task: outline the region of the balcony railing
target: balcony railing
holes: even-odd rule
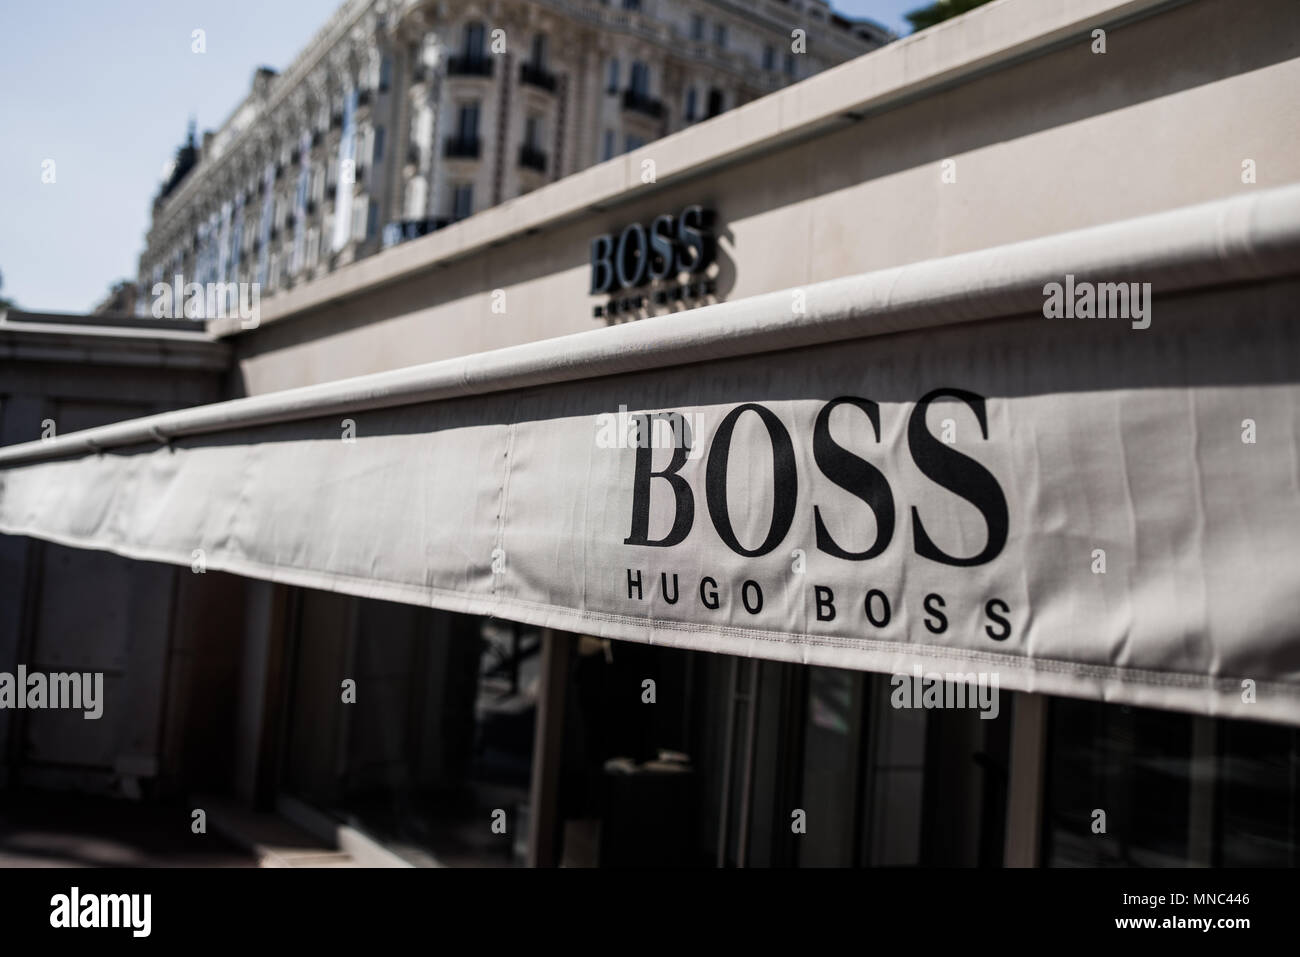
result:
[[[547,153],[534,146],[523,144],[520,149],[519,162],[522,167],[545,173],[547,165]]]
[[[555,92],[557,85],[557,75],[546,70],[543,66],[529,62],[521,63],[520,77],[521,83],[534,86],[549,92]]]
[[[444,156],[448,158],[462,158],[477,159],[480,154],[480,140],[478,136],[470,137],[458,135],[447,139],[444,149]]]
[[[447,61],[447,71],[450,75],[489,76],[493,74],[494,62],[492,58],[481,54],[461,55],[449,57]]]
[[[664,115],[664,106],[663,102],[648,95],[629,89],[623,92],[623,110],[635,112],[660,120]]]
[[[449,217],[435,217],[421,220],[406,220],[391,222],[386,225],[382,234],[382,244],[386,247],[420,237],[447,226],[450,222]]]

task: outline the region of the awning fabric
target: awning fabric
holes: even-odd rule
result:
[[[1300,724],[1300,188],[1286,188],[1112,225],[889,270],[425,366],[171,413],[0,450],[0,530],[123,555],[655,644],[885,672],[998,673],[1001,687]],[[1145,330],[1122,318],[1044,318],[1045,283],[1151,283],[1154,299]],[[638,448],[628,425],[673,412],[688,424],[690,449]]]

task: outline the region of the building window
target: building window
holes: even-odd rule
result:
[[[541,118],[536,114],[529,114],[525,121],[524,142],[527,147],[531,149],[540,149],[541,145]]]
[[[722,91],[716,88],[711,88],[708,97],[708,109],[707,116],[711,118],[724,112],[724,95]]]
[[[615,134],[613,130],[608,129],[604,131],[603,139],[602,160],[608,160],[613,158],[615,149]]]
[[[385,137],[385,130],[383,126],[377,126],[374,130],[373,135],[372,164],[377,164],[382,162],[384,149]]]
[[[467,183],[455,185],[453,193],[453,200],[452,219],[458,221],[469,217],[473,211],[473,185]]]
[[[609,60],[607,70],[607,92],[612,93],[617,93],[620,79],[620,66],[618,58],[614,57]]]
[[[639,61],[634,61],[631,67],[629,89],[635,94],[642,97],[648,97],[650,93],[650,77],[649,68],[643,63]]]
[[[313,268],[319,263],[319,246],[320,234],[318,230],[313,229],[308,232],[306,243],[306,264],[309,269]]]
[[[378,87],[380,92],[384,93],[388,91],[391,85],[392,71],[392,58],[386,55],[381,61]]]
[[[626,152],[630,152],[644,146],[646,141],[640,136],[632,134],[628,134],[626,138]]]
[[[353,200],[352,213],[352,240],[363,241],[369,234],[369,222],[368,213],[370,209],[370,201],[364,196],[358,196]]]
[[[766,71],[774,71],[776,68],[776,51],[774,47],[769,44],[764,46],[763,53],[763,69]]]
[[[457,135],[461,142],[467,143],[476,140],[478,136],[479,118],[480,112],[479,103],[463,103],[459,109],[457,124]]]
[[[623,0],[622,5],[625,10],[634,11],[640,11],[641,7],[640,0]]]
[[[698,110],[698,99],[696,87],[692,86],[686,90],[686,97],[684,115],[686,123],[692,123],[696,121]]]
[[[486,33],[484,25],[480,22],[472,22],[466,25],[464,33],[464,43],[463,54],[466,60],[477,61],[485,58],[485,45]]]
[[[794,78],[797,73],[797,61],[794,53],[790,52],[785,54],[785,73],[789,78]]]
[[[727,44],[727,26],[719,21],[714,24],[714,44],[720,48],[725,48]]]
[[[705,20],[703,16],[699,14],[693,14],[691,20],[691,38],[696,41],[703,42],[705,38]]]
[[[548,43],[548,37],[544,34],[539,33],[533,36],[531,51],[531,62],[534,67],[543,68],[547,65]]]

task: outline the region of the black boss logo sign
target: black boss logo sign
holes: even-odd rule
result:
[[[669,279],[683,273],[703,273],[716,258],[716,243],[711,230],[713,215],[698,204],[684,208],[679,216],[666,214],[656,217],[648,228],[640,223],[629,224],[616,238],[611,232],[592,239],[590,267],[591,281],[590,292],[594,295],[613,292],[616,288],[631,289],[653,281]]]

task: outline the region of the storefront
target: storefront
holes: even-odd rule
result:
[[[256,329],[217,320],[209,331],[232,344],[242,397],[0,449],[0,530],[197,571],[185,589],[239,593],[241,662],[226,673],[237,705],[233,789],[301,816],[326,810],[415,859],[557,863],[835,864],[1295,864],[1300,842],[1300,715],[1298,417],[1300,413],[1300,131],[1293,99],[1300,73],[1293,4],[1091,2],[1060,9],[1020,1],[992,6],[268,301]],[[1157,64],[1168,48],[1180,50],[1178,72]]]

